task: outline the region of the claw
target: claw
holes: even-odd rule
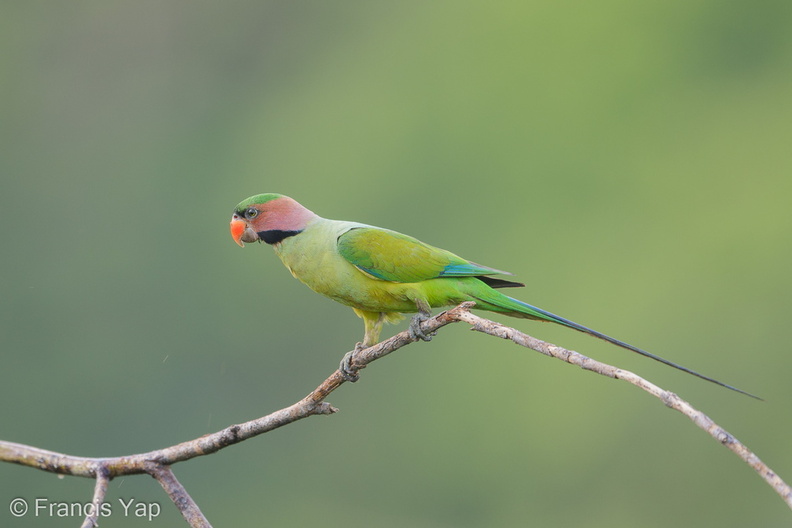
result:
[[[342,374],[345,381],[351,382],[355,382],[359,380],[358,369],[352,367],[352,358],[354,354],[365,348],[362,343],[357,343],[354,350],[346,353],[342,359],[339,366],[339,370]]]
[[[416,340],[430,341],[436,332],[429,333],[428,336],[421,328],[421,324],[432,316],[430,314],[419,311],[416,315],[411,318],[408,329],[411,337]]]

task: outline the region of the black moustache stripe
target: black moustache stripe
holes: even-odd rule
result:
[[[301,230],[294,231],[278,230],[269,230],[265,231],[261,231],[257,233],[260,239],[266,243],[271,245],[276,244],[282,241],[287,238],[298,234],[302,232]]]

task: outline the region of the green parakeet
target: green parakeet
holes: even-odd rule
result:
[[[360,346],[367,347],[377,343],[384,323],[398,321],[404,313],[417,313],[409,326],[413,335],[428,340],[420,329],[420,322],[429,317],[431,308],[453,305],[466,301],[475,301],[477,308],[516,317],[556,323],[591,335],[724,387],[752,396],[746,392],[559,316],[500,293],[499,288],[525,286],[520,283],[493,277],[510,273],[474,263],[448,251],[434,247],[401,233],[360,223],[322,218],[287,196],[271,193],[252,196],[238,204],[234,210],[230,227],[233,239],[241,246],[246,242],[262,241],[270,245],[293,276],[315,291],[350,307],[364,320],[365,334]]]

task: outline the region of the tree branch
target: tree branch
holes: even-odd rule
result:
[[[107,492],[109,481],[110,481],[108,472],[103,468],[97,468],[96,481],[93,499],[91,504],[92,506],[83,523],[81,528],[94,528],[98,526],[98,518]]]
[[[792,508],[792,489],[780,477],[734,436],[718,425],[710,418],[674,393],[663,389],[632,372],[599,362],[581,354],[534,338],[515,329],[480,317],[468,311],[460,311],[456,319],[469,323],[472,330],[507,339],[541,353],[605,376],[625,381],[645,391],[659,399],[667,406],[682,413],[717,441],[733,452],[757,472],[764,481],[774,489],[790,508]]]
[[[211,528],[211,526],[195,502],[183,486],[176,478],[169,466],[161,466],[152,471],[152,475],[161,485],[171,499],[178,508],[184,518],[192,527],[201,528]]]
[[[32,467],[59,474],[95,478],[96,484],[93,500],[94,509],[81,526],[88,528],[96,526],[98,511],[106,494],[109,481],[115,476],[147,473],[157,479],[190,526],[203,528],[211,526],[194,501],[174,475],[170,466],[175,463],[210,454],[248,439],[310,416],[336,413],[337,409],[323,400],[346,381],[343,373],[337,370],[300,401],[263,417],[240,424],[232,425],[214,433],[156,451],[113,458],[91,458],[71,456],[11,442],[0,441],[0,460]],[[597,361],[580,354],[534,338],[515,329],[480,317],[469,312],[474,303],[467,302],[422,322],[421,328],[427,335],[453,322],[464,322],[472,325],[470,329],[508,340],[541,353],[605,376],[625,381],[640,388],[659,399],[667,406],[682,413],[717,441],[732,451],[757,472],[792,509],[792,489],[774,472],[743,444],[701,412],[671,392],[664,390],[635,374]],[[353,369],[360,369],[400,348],[417,340],[406,330],[373,346],[353,353],[350,363]]]

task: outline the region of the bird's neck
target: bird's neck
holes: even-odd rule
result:
[[[289,237],[299,234],[312,222],[320,218],[320,217],[291,198],[283,197],[271,203],[269,210],[257,227],[257,232],[261,240],[269,244],[276,244]]]

